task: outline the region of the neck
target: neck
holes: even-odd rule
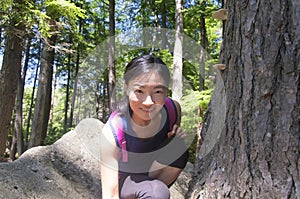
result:
[[[133,114],[132,113],[131,118],[132,122],[136,125],[141,127],[145,127],[149,125],[153,120],[153,119],[148,120],[144,120],[138,117],[137,117]]]
[[[131,121],[132,129],[135,133],[137,137],[142,138],[148,138],[154,136],[157,132],[160,126],[161,117],[160,113],[158,116],[151,120],[146,120],[138,121],[138,123],[134,120],[132,119]]]

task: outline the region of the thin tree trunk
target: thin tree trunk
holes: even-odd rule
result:
[[[6,40],[4,56],[3,61],[3,65],[1,69],[0,78],[0,130],[0,162],[4,160],[3,155],[5,151],[6,147],[7,135],[8,137],[12,117],[13,109],[15,104],[15,100],[17,91],[18,83],[21,73],[21,65],[22,55],[24,43],[24,31],[25,27],[23,23],[19,21],[15,18],[12,18],[10,22],[10,27],[8,28]],[[22,13],[17,6],[20,6],[24,2],[21,0],[14,2],[15,6],[12,8],[13,12],[18,12]]]
[[[9,160],[7,161],[11,162],[9,161],[13,161],[17,158],[15,157],[17,150],[17,139],[16,132],[14,132],[11,143],[10,147]]]
[[[2,46],[2,21],[0,18],[0,46]],[[1,13],[0,16],[2,19]],[[1,62],[0,64],[2,64]],[[0,68],[1,70],[1,66]]]
[[[248,1],[227,1],[228,14],[223,42],[222,54],[219,61],[226,65],[226,69],[218,74],[217,85],[224,85],[212,97],[210,120],[205,121],[202,132],[205,136],[200,150],[206,148],[206,143],[216,140],[216,144],[206,154],[198,155],[196,173],[190,184],[188,198],[300,198],[300,170],[299,166],[300,152],[300,125],[299,121],[300,115],[300,72],[299,68],[300,46],[300,24],[299,19],[300,5],[298,0],[259,1],[255,0]]]
[[[100,119],[100,115],[101,111],[100,113],[101,105],[101,97],[102,93],[101,92],[102,82],[99,80],[97,83],[95,95],[95,104],[96,114],[96,118]]]
[[[114,39],[115,33],[115,0],[109,0],[109,7],[110,9],[109,13],[110,29],[110,35],[109,54],[109,96],[110,104],[109,102],[110,112],[115,109],[116,103],[116,97],[115,86],[116,82],[115,61],[115,37]]]
[[[56,79],[56,74],[57,70],[55,70],[53,71],[53,75],[52,86],[53,86],[51,95],[51,99],[50,108],[48,124],[49,124],[47,130],[52,136],[54,136],[56,132],[54,131],[53,130],[53,120],[54,110],[53,110],[55,102],[55,97],[56,85],[57,77]],[[46,136],[45,137],[46,139]]]
[[[36,65],[35,77],[34,78],[32,92],[31,96],[30,105],[28,113],[26,129],[25,138],[25,149],[27,149],[29,145],[29,134],[31,123],[32,114],[33,110],[35,96],[36,84],[38,76],[39,67],[40,63],[40,60],[38,60],[38,63]],[[38,56],[39,58],[40,56],[40,51],[41,47],[39,47]]]
[[[22,110],[23,92],[24,90],[22,78],[20,77],[18,84],[16,100],[15,108],[15,112],[13,140],[11,150],[10,158],[13,160],[15,160],[15,156],[16,152],[18,152],[19,157],[23,152],[24,151],[24,147],[23,135],[22,126],[22,116],[23,112]],[[17,151],[16,150],[14,149],[17,149]]]
[[[182,60],[183,54],[182,56],[183,48],[182,50],[183,44],[183,18],[182,11],[183,9],[182,4],[182,0],[175,0],[176,6],[175,16],[176,24],[175,43],[174,47],[173,62],[173,68],[174,66],[173,75],[172,94],[172,98],[176,100],[180,101],[182,96],[182,89],[183,85],[182,80],[182,72],[183,64]]]
[[[77,56],[75,66],[76,64],[75,69],[75,77],[73,87],[72,99],[71,103],[70,118],[69,123],[69,127],[70,129],[73,125],[73,122],[74,112],[76,100],[77,91],[78,81],[78,76],[79,66],[80,56],[79,47],[77,50]]]
[[[15,110],[16,114],[14,124],[14,136],[16,136],[18,156],[21,156],[25,149],[24,145],[23,126],[23,104],[24,90],[26,75],[28,67],[30,56],[31,38],[30,36],[27,40],[27,44],[25,58],[22,74],[19,80],[18,85],[17,93]]]
[[[155,27],[153,31],[152,42],[152,46],[151,51],[154,52],[156,47],[155,47],[157,43],[157,28],[159,28],[159,19],[157,10],[156,6],[157,7],[155,2],[153,2],[152,6],[154,17],[154,25]]]
[[[64,119],[64,132],[67,132],[68,128],[68,117],[69,103],[70,89],[71,73],[71,61],[72,55],[70,54],[72,53],[68,54],[67,72],[68,73],[67,76],[66,94],[65,100],[65,104]],[[72,43],[72,39],[70,39],[70,43]]]
[[[199,83],[200,91],[206,90],[205,89],[205,68],[206,56],[206,52],[208,44],[208,42],[206,26],[205,16],[200,16],[200,32],[201,36],[200,41],[201,46],[200,49],[200,56],[199,60],[200,64],[200,70]],[[201,9],[202,8],[204,9],[203,12],[204,13],[205,13],[206,3],[206,1],[202,1]]]
[[[31,137],[29,144],[29,148],[30,148],[44,144],[44,141],[46,137],[48,125],[51,106],[52,82],[54,58],[55,51],[53,47],[56,42],[56,37],[54,34],[49,40],[49,44],[44,41],[40,69],[38,87],[37,97],[35,106],[34,111],[34,116],[32,124],[32,128]]]
[[[201,15],[200,18],[200,35],[201,33],[200,40],[200,48],[199,67],[200,74],[199,77],[199,90],[201,91],[205,90],[205,74],[206,56],[206,52],[208,44],[207,32],[206,27],[206,23],[205,16]],[[198,156],[199,151],[200,147],[201,137],[200,133],[203,125],[202,121],[198,121],[197,135],[197,139],[196,156]],[[202,1],[201,6],[202,10],[203,8],[203,13],[205,13],[206,5],[206,1]],[[200,106],[199,105],[198,112],[198,117],[203,117],[203,111],[202,111]]]
[[[73,87],[73,92],[71,106],[70,115],[69,128],[71,128],[73,124],[74,111],[75,107],[77,91],[78,81],[78,74],[80,62],[80,57],[81,47],[80,42],[77,46],[76,58],[75,69],[75,75]],[[83,33],[82,32],[82,21],[80,18],[79,23],[79,34]],[[81,7],[82,9],[82,6]]]
[[[102,85],[103,94],[102,99],[102,122],[106,122],[108,113],[107,112],[107,103],[105,99],[107,98],[107,88],[106,84],[107,80],[105,77],[104,82]]]
[[[166,33],[167,23],[166,8],[166,4],[165,0],[162,0],[161,14],[162,18],[162,49],[166,49],[167,45],[167,38]]]
[[[199,66],[200,64],[199,70],[200,74],[199,75],[199,90],[201,91],[205,90],[205,65],[206,57],[205,59],[206,53],[205,48],[201,46],[200,49]]]

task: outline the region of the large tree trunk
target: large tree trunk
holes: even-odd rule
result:
[[[239,1],[227,0],[225,7],[228,9],[228,19],[225,26],[223,46],[220,62],[226,64],[227,68],[218,77],[216,91],[212,97],[212,101],[201,133],[202,137],[200,152],[195,167],[196,172],[190,184],[187,198],[299,198],[300,194],[299,158],[300,144],[300,75],[300,64],[299,60],[300,54],[300,5],[298,0],[283,0],[273,1],[255,0]],[[215,145],[208,145],[215,140]]]
[[[1,70],[0,77],[0,140],[0,162],[3,161],[3,155],[5,151],[8,133],[9,133],[12,116],[17,91],[18,81],[20,77],[21,73],[21,65],[22,55],[24,43],[24,31],[25,27],[24,24],[15,17],[13,17],[10,22],[10,25],[7,31],[7,33],[3,63]],[[14,6],[12,11],[22,13],[20,9],[23,2],[22,0],[18,1],[14,1]]]
[[[37,97],[35,106],[34,111],[34,116],[32,124],[32,129],[31,136],[28,148],[30,148],[44,144],[44,141],[46,137],[51,105],[52,83],[53,69],[55,49],[53,47],[56,41],[56,36],[52,36],[49,40],[49,44],[46,42],[44,42],[43,47],[40,69],[38,85]]]

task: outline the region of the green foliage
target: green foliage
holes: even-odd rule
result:
[[[195,129],[197,129],[198,125],[199,122],[203,122],[203,117],[206,110],[210,101],[211,93],[212,93],[212,89],[208,89],[210,90],[198,91],[193,91],[191,90],[187,92],[190,93],[182,97],[181,103],[182,109],[182,125],[186,132],[189,134],[195,133]]]
[[[78,19],[87,17],[84,10],[78,7],[73,3],[67,0],[46,0],[44,4],[39,5],[35,4],[28,4],[31,14],[28,18],[28,21],[34,24],[37,20],[39,30],[41,34],[44,38],[49,38],[53,34],[58,32],[53,31],[54,25],[58,27],[59,24],[60,29],[67,29],[71,31],[77,31],[77,27],[76,23]],[[44,12],[44,7],[47,12]]]
[[[65,133],[64,120],[64,105],[65,99],[64,92],[65,94],[65,89],[62,88],[58,89],[57,89],[55,93],[55,101],[53,105],[52,121],[51,119],[49,125],[48,129],[48,133],[45,142],[47,144],[51,144],[53,143],[60,138]]]
[[[13,4],[13,0],[3,0],[5,1],[1,1],[0,5],[0,9],[3,13],[7,13],[7,12],[12,5]]]
[[[5,23],[7,23],[7,21],[9,17],[8,14],[9,16],[9,11],[10,11],[13,4],[13,0],[7,0],[0,3],[0,14],[1,20],[0,18],[1,24],[1,25]]]
[[[154,52],[155,56],[160,57],[169,68],[170,71],[174,70],[173,69],[172,64],[173,66],[173,57],[169,50],[168,49],[165,49],[161,50]]]
[[[208,0],[204,5],[202,0],[199,3],[191,5],[184,9],[183,13],[184,15],[184,33],[200,43],[201,39],[201,33],[202,31],[200,25],[200,19],[201,17],[205,18],[206,31],[208,39],[208,45],[205,50],[216,63],[217,61],[220,48],[221,36],[222,36],[220,31],[222,28],[222,22],[219,21],[212,18],[212,13],[220,7],[220,5],[217,1]]]
[[[46,11],[47,15],[57,18],[63,16],[68,18],[72,20],[75,20],[79,18],[84,18],[85,16],[85,11],[76,6],[75,4],[70,2],[71,1],[63,0],[47,0],[45,1]]]
[[[187,133],[188,137],[188,143],[192,143],[191,144],[189,148],[190,157],[189,161],[193,163],[195,161],[196,153],[196,148],[198,135],[200,134],[200,129],[199,128],[203,122],[205,112],[206,112],[208,105],[209,104],[212,91],[212,89],[208,89],[210,90],[206,90],[199,92],[200,91],[195,91],[191,90],[187,92],[189,93],[183,97],[181,101],[182,112],[182,116],[181,125],[185,132]]]
[[[49,125],[46,143],[50,144],[54,142],[62,136],[66,129],[64,125],[64,115],[66,92],[66,82],[69,72],[71,73],[70,90],[70,99],[72,95],[75,76],[75,68],[78,60],[82,71],[86,85],[87,92],[92,93],[93,99],[85,93],[76,94],[82,98],[78,109],[75,109],[74,115],[78,112],[83,111],[85,103],[90,107],[95,107],[95,94],[101,96],[101,102],[107,99],[107,93],[99,91],[99,85],[106,87],[107,83],[107,70],[96,74],[94,68],[86,66],[82,63],[97,45],[108,39],[109,31],[109,22],[108,18],[109,10],[108,1],[96,0],[89,1],[75,0],[56,0],[34,1],[25,0],[23,5],[19,5],[22,9],[22,15],[17,13],[15,16],[19,23],[25,21],[26,25],[26,33],[33,33],[35,39],[39,38],[46,39],[57,33],[59,37],[56,46],[65,45],[68,51],[56,51],[55,64],[57,83],[55,92],[52,118]],[[198,130],[198,126],[203,120],[203,116],[210,100],[210,95],[212,91],[214,84],[209,76],[214,76],[214,72],[210,66],[217,61],[220,48],[222,23],[211,18],[212,11],[218,8],[220,4],[212,0],[208,0],[206,5],[202,4],[203,1],[186,1],[183,12],[184,16],[184,33],[200,44],[201,29],[199,23],[200,16],[205,17],[208,40],[208,46],[206,50],[210,56],[205,63],[205,87],[206,91],[199,92],[199,81],[200,73],[199,67],[194,63],[190,63],[184,59],[183,73],[185,81],[187,81],[184,85],[184,96],[181,102],[183,112],[182,121],[182,128],[190,135],[195,135]],[[137,27],[162,26],[162,17],[166,15],[166,28],[170,29],[174,29],[175,25],[175,1],[153,0],[149,6],[149,1],[133,0],[134,1],[121,0],[116,2],[116,33],[125,32],[129,29]],[[169,50],[155,49],[139,49],[124,53],[120,57],[116,57],[116,75],[118,81],[122,81],[124,70],[127,63],[134,57],[151,52],[162,59],[168,66],[172,73],[173,67],[173,56]],[[6,0],[0,5],[1,15],[1,24],[9,20],[12,16],[11,10],[13,5],[12,0]],[[26,88],[25,91],[23,104],[24,112],[23,119],[25,132],[31,98],[32,88]],[[30,67],[37,68],[38,58],[34,58]],[[36,55],[39,50],[39,45],[32,46],[32,50]],[[103,63],[104,58],[97,57],[94,64]],[[195,154],[195,141],[190,148],[190,153]],[[118,96],[123,96],[122,89],[116,91]],[[167,39],[173,40],[172,35],[167,35]],[[161,10],[164,3],[165,5],[165,11]],[[71,66],[69,71],[67,63]],[[167,46],[170,44],[167,40]]]
[[[33,99],[33,101],[31,99],[32,95],[32,87],[25,87],[24,91],[23,104],[23,121],[27,121],[26,122],[28,121],[29,114],[30,112],[30,108],[31,100],[33,103],[34,103],[35,101],[35,99]],[[24,132],[26,131],[27,125],[28,124],[26,123],[24,123],[23,127]],[[33,117],[33,114],[32,114],[30,119],[34,118]],[[29,130],[31,131],[31,129],[29,126]],[[34,108],[34,104],[33,105]]]

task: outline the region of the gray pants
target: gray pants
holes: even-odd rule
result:
[[[127,176],[123,182],[123,184],[121,187],[120,194],[120,198],[123,199],[169,199],[170,197],[170,192],[167,186],[161,181],[157,179],[154,179],[146,175],[134,174],[130,174],[132,175]]]

